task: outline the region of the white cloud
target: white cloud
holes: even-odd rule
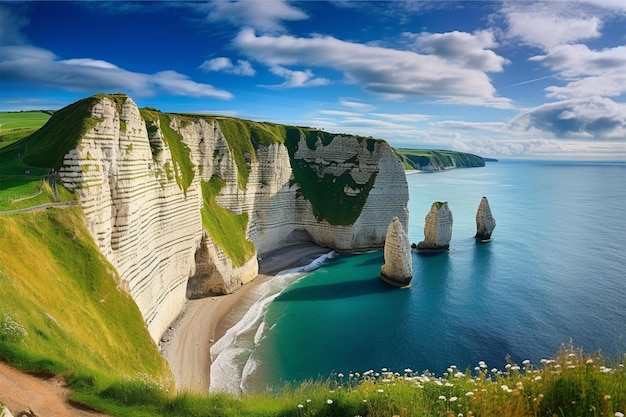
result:
[[[508,63],[508,60],[498,55],[493,51],[487,48],[493,48],[499,46],[495,41],[493,33],[488,31],[479,31],[473,34],[463,32],[456,31],[445,33],[431,33],[411,34],[405,33],[404,35],[408,37],[414,38],[417,46],[426,53],[438,56],[446,60],[451,64],[486,72],[502,72],[504,64]]]
[[[25,45],[21,46],[8,46],[0,47],[0,78],[5,82],[24,82],[58,87],[70,91],[98,92],[103,91],[124,91],[137,96],[150,96],[162,91],[175,95],[224,99],[233,98],[232,94],[226,91],[216,89],[211,85],[194,82],[185,75],[172,71],[164,71],[153,74],[147,74],[128,71],[109,62],[90,58],[83,58],[60,60],[51,51],[33,46]]]
[[[257,0],[247,1],[234,1],[214,0],[208,3],[209,12],[207,19],[211,22],[228,22],[237,27],[251,27],[265,33],[272,33],[281,32],[285,30],[281,22],[286,20],[293,21],[308,19],[306,13],[292,6],[283,0],[261,1]]]
[[[224,72],[237,75],[252,76],[256,74],[256,72],[250,63],[245,60],[238,60],[236,65],[228,57],[219,57],[213,59],[204,61],[199,67],[201,69],[205,71]]]
[[[370,104],[348,99],[342,98],[339,100],[339,104],[345,107],[346,107],[361,111],[367,111],[371,110],[375,108],[375,106]]]
[[[329,79],[321,78],[316,78],[311,70],[307,69],[303,71],[293,70],[277,65],[274,65],[269,68],[272,73],[285,79],[285,81],[281,84],[269,87],[295,88],[302,87],[312,87],[326,85],[330,83]]]
[[[574,45],[559,45],[552,48],[544,55],[535,56],[530,58],[531,61],[538,62],[567,77],[575,77],[593,75],[600,75],[610,70],[621,68],[626,72],[626,46],[622,46],[597,50],[592,50],[588,46],[580,44]]]
[[[548,48],[563,44],[573,43],[581,40],[597,38],[600,34],[601,20],[596,16],[586,16],[581,8],[567,2],[544,2],[522,3],[508,2],[503,10],[508,24],[508,36],[520,39],[526,43],[544,48]]]
[[[302,38],[286,35],[279,36],[257,35],[250,29],[243,29],[235,39],[233,44],[241,53],[270,67],[296,65],[324,67],[342,72],[346,82],[360,85],[370,92],[392,99],[405,99],[417,96],[437,97],[455,100],[460,103],[503,107],[510,106],[510,100],[497,97],[495,89],[484,71],[452,64],[439,56],[419,54],[411,51],[398,50],[344,41],[328,36],[319,36],[308,38]]]
[[[188,76],[169,70],[156,73],[150,77],[150,82],[156,85],[172,95],[192,97],[208,97],[226,100],[232,99],[234,97],[229,91],[219,90],[208,84],[198,83],[192,80]]]
[[[118,70],[121,69],[117,66],[108,62],[102,60],[98,60],[87,58],[80,59],[75,59],[61,60],[57,62],[72,66],[80,66],[97,68]]]
[[[526,131],[547,132],[559,138],[577,138],[606,140],[616,139],[623,140],[626,136],[626,104],[616,102],[610,99],[601,97],[587,97],[583,99],[577,98],[548,103],[524,111],[512,120],[512,127]]]

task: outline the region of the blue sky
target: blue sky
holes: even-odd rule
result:
[[[204,2],[44,1],[32,2],[0,1],[0,110],[57,109],[94,93],[127,93],[141,106],[152,106],[164,111],[223,114],[256,120],[322,128],[326,130],[383,138],[396,147],[452,149],[491,157],[512,159],[525,158],[626,160],[626,0],[534,1],[351,1],[221,0]]]

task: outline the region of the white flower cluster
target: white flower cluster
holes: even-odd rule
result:
[[[25,327],[16,321],[7,314],[0,310],[0,340],[3,340],[16,343],[28,335],[28,333]]]

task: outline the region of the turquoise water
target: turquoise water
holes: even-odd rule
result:
[[[507,354],[518,363],[527,358],[534,362],[553,356],[561,344],[569,343],[613,357],[626,353],[626,163],[542,162],[490,162],[485,168],[459,169],[430,174],[418,173],[408,175],[410,220],[408,233],[411,242],[422,241],[424,218],[434,200],[448,201],[455,220],[450,252],[433,255],[413,254],[413,280],[409,289],[392,288],[379,280],[382,252],[335,256],[313,273],[293,276],[283,291],[266,297],[264,320],[254,330],[248,351],[235,358],[243,364],[241,388],[250,391],[286,381],[329,376],[333,372],[363,371],[385,367],[401,372],[407,367],[417,371],[429,370],[441,374],[452,363],[462,369],[484,360],[489,367],[504,368]],[[474,241],[476,210],[482,196],[487,196],[497,224],[491,243],[479,244]]]

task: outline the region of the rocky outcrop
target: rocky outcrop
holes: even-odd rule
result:
[[[381,278],[386,282],[392,285],[402,287],[407,286],[413,277],[411,248],[408,237],[398,217],[394,217],[388,226],[384,248],[384,263],[381,269]]]
[[[483,242],[487,242],[491,240],[491,235],[496,225],[496,221],[492,215],[490,207],[487,198],[483,196],[477,210],[476,217],[476,221],[477,231],[475,237],[478,241]]]
[[[402,165],[388,144],[380,140],[332,135],[314,130],[221,118],[165,114],[149,109],[139,110],[131,98],[124,96],[103,96],[91,99],[89,120],[75,147],[66,153],[58,173],[62,184],[79,195],[89,230],[100,250],[117,270],[122,280],[120,284],[135,300],[155,342],[182,310],[186,299],[217,293],[229,293],[256,277],[258,270],[257,256],[276,250],[288,239],[299,237],[329,248],[346,251],[382,248],[387,230],[386,219],[396,216],[405,228],[408,223],[408,189]],[[46,133],[44,125],[41,135],[52,137],[56,132]]]
[[[416,249],[420,252],[437,252],[449,250],[449,246],[452,235],[453,217],[447,202],[434,202],[429,212],[426,216],[424,230],[425,239],[417,244]]]

